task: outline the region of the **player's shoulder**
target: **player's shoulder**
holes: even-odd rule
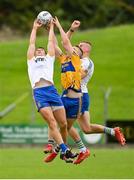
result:
[[[66,61],[67,57],[67,55],[66,55],[62,53],[63,54],[61,54],[56,58],[62,63],[64,63]]]
[[[81,59],[82,61],[82,68],[85,70],[89,70],[87,71],[92,70],[94,69],[94,64],[92,60],[88,57],[85,57]]]
[[[74,51],[71,56],[71,58],[80,59],[80,57],[81,56],[77,55]]]
[[[55,56],[48,55],[50,54],[48,52],[45,57],[44,55],[45,60],[46,59],[48,59],[55,60]]]
[[[92,59],[88,57],[84,57],[83,59],[82,57],[82,61],[88,62],[87,63],[91,61],[92,62],[94,61]]]
[[[27,57],[27,63],[29,64],[35,61],[36,57],[34,55],[33,57],[28,59]]]
[[[92,59],[88,57],[85,58],[85,63],[89,64],[87,65],[90,66],[94,66],[94,63]]]
[[[90,62],[90,59],[87,57],[85,57],[81,59],[83,65],[88,66],[89,66]]]

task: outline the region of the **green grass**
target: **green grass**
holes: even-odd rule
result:
[[[127,25],[123,26],[101,29],[97,29],[89,31],[80,32],[76,33],[72,39],[72,42],[75,44],[83,40],[90,40],[93,45],[91,56],[95,64],[95,72],[93,77],[89,85],[89,90],[91,98],[91,121],[98,123],[104,123],[103,112],[103,93],[102,88],[107,89],[109,86],[112,87],[112,92],[109,99],[109,114],[110,118],[125,119],[123,118],[132,119],[134,116],[134,110],[133,112],[134,103],[133,99],[134,95],[134,80],[133,76],[134,58],[134,45],[133,41],[134,37],[134,25]],[[0,43],[0,57],[1,61],[0,66],[0,111],[2,111],[7,105],[11,103],[15,100],[21,95],[25,92],[30,92],[29,97],[20,104],[17,107],[14,111],[7,115],[4,119],[0,120],[1,124],[16,123],[14,124],[27,123],[33,123],[32,118],[35,114],[35,123],[43,123],[41,118],[34,108],[34,110],[32,113],[32,100],[31,89],[27,74],[26,53],[28,45],[28,38],[20,40],[5,42]],[[56,61],[55,68],[55,74],[54,78],[55,84],[59,92],[61,92],[60,77],[60,66]],[[46,37],[38,37],[38,46],[46,45]]]
[[[133,167],[134,161],[134,150],[125,148],[105,149],[106,148],[100,149],[91,149],[92,154],[89,158],[79,165],[67,164],[59,159],[59,157],[52,162],[48,164],[43,162],[44,154],[40,152],[43,150],[40,148],[30,148],[32,149],[26,148],[11,148],[7,149],[0,149],[0,178],[20,179],[26,178],[29,179],[50,179],[48,178],[55,179],[88,179],[101,178],[105,179],[112,178],[134,178],[134,165]],[[95,154],[95,156],[92,155]]]
[[[134,80],[133,76],[134,58],[134,45],[133,41],[134,37],[134,25],[127,25],[123,26],[101,29],[96,29],[89,31],[79,32],[72,38],[72,42],[75,44],[83,40],[88,40],[92,42],[93,46],[91,56],[95,64],[95,72],[91,81],[88,86],[91,98],[91,122],[104,124],[103,109],[103,93],[102,88],[107,89],[109,86],[112,87],[112,92],[109,99],[109,117],[120,119],[133,119],[134,115],[133,109],[134,105],[133,96],[134,98]],[[103,148],[99,149],[93,148],[91,150],[91,157],[81,164],[77,166],[70,164],[66,164],[58,158],[53,162],[49,164],[43,163],[44,155],[41,148],[0,148],[0,178],[20,179],[23,178],[36,179],[40,178],[44,179],[51,178],[57,178],[80,179],[85,178],[89,179],[100,178],[134,178],[134,149],[120,148],[107,149]],[[21,39],[21,40],[5,42],[0,43],[0,57],[1,61],[0,66],[0,112],[8,105],[14,101],[24,93],[28,91],[30,94],[28,98],[18,105],[14,111],[10,113],[4,118],[0,120],[0,124],[43,123],[43,121],[35,109],[33,110],[33,104],[30,85],[27,74],[26,54],[28,43],[28,39]],[[54,78],[55,84],[59,92],[61,92],[60,77],[60,66],[56,61],[55,68],[55,74]],[[41,46],[46,45],[46,37],[39,37],[37,45]],[[32,120],[33,116],[35,117],[35,121]]]

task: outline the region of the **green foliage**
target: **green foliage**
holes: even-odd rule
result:
[[[105,26],[126,23],[130,23],[134,22],[134,5],[133,1],[129,0],[79,0],[75,1],[69,0],[54,0],[56,1],[50,0],[28,0],[30,1],[24,0],[20,0],[18,4],[18,0],[1,0],[0,3],[0,27],[7,26],[8,26],[17,31],[21,31],[25,35],[29,30],[33,21],[37,16],[38,13],[43,10],[47,10],[54,16],[58,16],[62,23],[65,28],[66,29],[74,19],[78,19],[82,22],[81,29],[87,29],[90,27],[103,27]]]

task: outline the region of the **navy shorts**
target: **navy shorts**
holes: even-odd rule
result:
[[[45,87],[44,87],[33,89],[33,94],[34,98],[38,111],[42,108],[45,107],[52,107],[63,106],[63,104],[61,98],[56,89],[53,85]]]
[[[82,102],[81,98],[71,98],[64,96],[66,97],[62,96],[62,98],[61,98],[65,108],[66,113],[66,117],[69,118],[71,118],[76,119],[79,113],[81,113]]]
[[[83,93],[82,100],[82,111],[81,109],[82,115],[85,111],[89,111],[90,101],[90,97],[88,93]]]

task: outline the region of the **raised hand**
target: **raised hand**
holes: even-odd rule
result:
[[[80,25],[80,21],[76,20],[75,19],[71,25],[71,29],[74,31],[78,29]]]
[[[55,15],[55,18],[53,18],[53,23],[59,28],[61,26],[59,21],[57,17]]]
[[[39,20],[35,19],[33,26],[33,27],[38,29],[39,28],[43,25]]]

